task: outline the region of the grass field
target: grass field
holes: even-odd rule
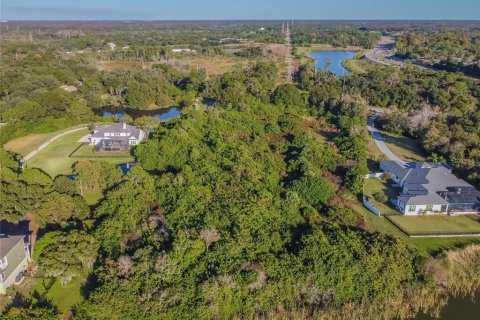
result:
[[[371,61],[366,59],[360,59],[354,58],[356,59],[350,59],[343,62],[344,67],[353,73],[360,73],[358,74],[366,73],[371,70],[379,67],[378,66],[378,65]]]
[[[27,163],[27,167],[40,168],[51,176],[54,177],[61,174],[70,174],[72,171],[72,165],[79,160],[87,160],[90,158],[70,158],[69,156],[80,144],[78,140],[89,133],[88,129],[78,131],[64,136],[50,144],[50,145],[36,155]],[[129,156],[117,158],[103,158],[100,160],[112,163],[117,164],[133,161],[133,157]],[[99,159],[97,157],[91,159]]]
[[[426,157],[424,152],[420,144],[416,140],[406,137],[382,131],[381,133],[385,140],[384,140],[389,149],[400,158],[405,161],[410,161],[408,162],[417,161],[425,161]]]
[[[396,197],[401,189],[396,189],[391,186],[388,182],[381,179],[374,178],[372,179],[366,179],[364,186],[364,192],[365,196],[369,197],[372,204],[384,215],[398,214],[398,211],[388,204],[388,200],[385,202],[380,202],[373,197],[378,192],[382,192],[389,198]]]
[[[386,233],[401,239],[416,248],[431,254],[435,254],[442,251],[461,247],[473,243],[480,243],[480,237],[447,237],[439,238],[435,237],[429,238],[410,238],[403,232],[394,225],[385,217],[379,217],[372,213],[362,206],[358,205],[356,211],[361,213],[365,220],[366,227],[368,231]]]
[[[85,281],[85,276],[74,279],[70,282],[64,286],[62,286],[59,280],[50,278],[44,278],[36,279],[37,285],[33,287],[31,292],[34,296],[38,296],[45,297],[56,305],[62,313],[66,313],[72,306],[79,303],[84,299],[81,293],[81,288]]]
[[[412,236],[417,235],[433,235],[437,234],[441,235],[460,234],[480,233],[480,223],[476,220],[467,216],[391,216],[387,218],[390,220],[402,230],[406,233]]]
[[[179,58],[171,58],[167,60],[162,60],[157,62],[139,61],[101,61],[97,62],[97,69],[110,71],[116,69],[128,69],[136,67],[149,68],[155,63],[162,63],[171,65],[178,70],[182,72],[187,72],[198,69],[204,69],[208,75],[218,75],[232,70],[236,66],[244,66],[254,63],[253,59],[242,58],[231,55],[216,57],[190,56],[185,55],[185,57]]]
[[[47,141],[52,137],[59,133],[57,131],[53,133],[43,134],[31,134],[26,136],[13,139],[8,142],[4,145],[4,148],[9,151],[19,154],[23,156],[36,149],[42,144]]]

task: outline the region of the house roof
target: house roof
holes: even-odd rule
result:
[[[21,241],[23,241],[24,237],[25,236],[13,236],[3,235],[5,236],[0,236],[0,259],[2,259]]]
[[[102,126],[95,129],[91,137],[96,138],[108,138],[103,135],[106,133],[130,133],[130,135],[125,137],[119,136],[115,136],[113,140],[128,140],[132,137],[139,140],[140,136],[141,130],[133,126],[123,123],[117,123],[109,126]]]
[[[476,191],[470,184],[452,174],[451,170],[441,163],[425,162],[418,162],[410,164],[407,168],[393,161],[383,161],[382,166],[392,173],[399,177],[400,182],[408,189],[408,194],[403,194],[398,197],[401,202],[407,205],[436,204],[460,203],[457,201],[473,201],[461,203],[478,203],[480,200],[480,192]],[[449,192],[449,190],[455,190],[455,192]]]

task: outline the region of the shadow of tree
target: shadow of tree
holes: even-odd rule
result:
[[[87,277],[80,289],[82,296],[86,299],[88,298],[90,294],[94,291],[98,284],[97,279],[93,272],[90,272]]]

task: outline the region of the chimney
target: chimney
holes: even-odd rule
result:
[[[126,123],[123,123],[123,128],[125,131],[126,127]]]

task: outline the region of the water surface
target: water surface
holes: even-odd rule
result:
[[[441,311],[440,318],[433,318],[429,316],[422,314],[417,316],[414,320],[476,320],[480,319],[480,291],[473,299],[470,297],[450,297],[447,304]]]
[[[341,76],[350,74],[349,71],[342,66],[342,62],[346,60],[351,59],[355,57],[356,53],[351,51],[312,51],[309,56],[315,59],[317,63],[315,63],[317,70],[325,70],[333,73],[337,75],[337,76]]]
[[[140,110],[127,107],[109,106],[100,108],[94,110],[94,114],[105,117],[111,117],[113,116],[120,120],[124,117],[125,113],[135,119],[142,116],[150,116],[159,119],[163,121],[171,119],[181,115],[181,109],[177,107],[172,107],[153,110]]]

